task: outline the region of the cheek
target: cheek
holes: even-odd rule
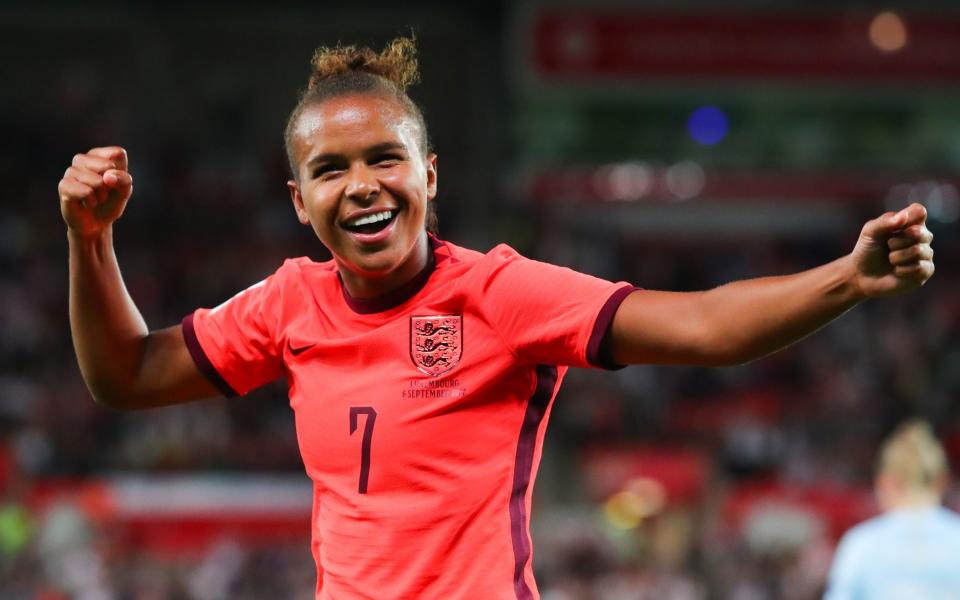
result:
[[[305,209],[309,213],[311,220],[322,226],[326,220],[330,219],[330,214],[336,210],[336,198],[335,191],[321,184],[315,187],[311,192],[309,202],[305,204]]]
[[[389,175],[381,180],[383,185],[396,193],[400,193],[409,203],[414,204],[409,208],[414,208],[425,203],[427,191],[426,186],[426,179],[424,175],[408,172],[402,172]]]

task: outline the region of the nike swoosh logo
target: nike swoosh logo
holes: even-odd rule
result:
[[[288,348],[293,356],[297,356],[310,349],[314,347],[317,344],[313,343],[298,347],[294,347],[288,339]]]

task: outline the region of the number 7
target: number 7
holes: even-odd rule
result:
[[[358,425],[358,415],[362,414],[367,416],[364,427],[361,450],[361,464],[358,489],[359,493],[366,494],[368,484],[370,465],[370,454],[373,429],[376,420],[377,412],[371,407],[366,406],[362,407],[350,407],[350,432],[351,436],[356,430]]]

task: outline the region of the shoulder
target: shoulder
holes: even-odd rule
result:
[[[953,530],[952,533],[958,536],[958,542],[960,542],[960,515],[953,511],[943,506],[937,506],[933,511],[934,518],[937,522],[937,527]]]
[[[318,262],[308,257],[303,256],[299,257],[286,258],[277,270],[277,274],[284,273],[326,273],[337,274],[336,263],[332,260],[322,261]]]
[[[430,241],[437,263],[437,267],[463,266],[470,267],[474,266],[484,258],[485,254],[479,251],[461,246],[447,240],[440,239],[431,235]]]
[[[318,262],[308,257],[294,257],[285,260],[269,279],[273,280],[274,285],[281,287],[299,286],[306,283],[311,285],[334,284],[338,284],[336,263],[332,260]]]
[[[490,278],[500,267],[522,256],[504,243],[484,252],[464,247],[448,241],[432,238],[432,242],[436,261],[436,271],[441,274],[440,280],[448,281],[452,279],[473,285]]]
[[[263,308],[269,308],[271,312],[282,307],[294,307],[300,305],[310,292],[328,287],[332,289],[338,285],[337,272],[333,261],[317,262],[307,257],[287,258],[273,273],[238,293],[224,304],[241,301],[246,304],[255,303]]]
[[[525,256],[507,244],[501,243],[496,246],[486,253],[485,259],[493,263],[506,263],[514,261],[522,261],[537,262]]]
[[[883,544],[893,523],[889,515],[878,515],[851,528],[842,536],[837,549],[837,563],[845,563],[847,567],[858,564],[862,555],[869,554],[872,548],[876,548],[879,544]]]
[[[479,271],[486,274],[494,273],[508,265],[521,265],[528,266],[543,265],[547,267],[546,263],[540,263],[523,255],[506,243],[501,243],[484,252],[459,248],[463,260]]]
[[[487,260],[507,259],[511,257],[522,257],[519,253],[507,244],[501,243],[485,252],[464,247],[450,241],[441,239],[431,235],[430,240],[438,259],[450,258],[452,263],[474,263]]]
[[[890,514],[882,514],[860,523],[849,530],[843,537],[843,541],[852,546],[864,545],[868,545],[873,543],[895,524],[893,519]]]

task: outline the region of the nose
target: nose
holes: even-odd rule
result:
[[[348,175],[348,179],[344,192],[347,197],[355,201],[364,202],[368,201],[376,197],[380,191],[380,186],[378,181],[367,164],[363,164],[351,166]]]

